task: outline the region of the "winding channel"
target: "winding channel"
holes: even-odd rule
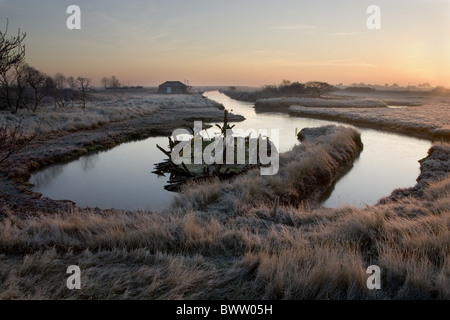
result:
[[[155,145],[167,146],[167,137],[153,137],[141,141],[125,143],[107,151],[89,154],[71,162],[53,165],[34,173],[29,181],[34,185],[33,190],[55,200],[71,200],[81,207],[98,207],[104,209],[112,208],[128,210],[160,210],[168,208],[175,194],[164,189],[168,178],[158,176],[152,173],[154,164],[162,161],[166,157]],[[361,133],[364,149],[351,170],[338,181],[323,201],[323,206],[335,208],[344,205],[352,205],[360,207],[374,204],[381,198],[387,196],[395,189],[414,186],[420,171],[419,160],[425,157],[431,145],[431,141],[371,129],[357,128]],[[275,129],[279,130],[279,152],[286,152],[299,143],[295,133],[306,127],[315,127],[333,124],[350,126],[337,122],[295,117],[278,112],[256,113],[253,104],[234,100],[216,90],[203,94],[208,98],[223,104],[225,108],[245,117],[245,121],[236,123],[236,127],[244,130],[253,129],[258,131]],[[209,129],[208,134],[214,134],[214,129]]]

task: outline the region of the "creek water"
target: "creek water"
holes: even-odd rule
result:
[[[168,137],[152,137],[141,141],[125,143],[110,150],[86,155],[70,162],[53,165],[36,172],[31,176],[30,181],[34,186],[33,190],[55,200],[71,200],[81,207],[87,206],[105,209],[112,208],[128,210],[161,210],[169,207],[175,194],[164,189],[168,179],[152,173],[155,164],[163,161],[166,157],[156,146],[168,147]],[[425,157],[431,145],[430,141],[364,128],[357,128],[361,133],[364,149],[351,170],[334,185],[323,199],[323,205],[327,207],[338,207],[344,205],[362,206],[375,204],[380,198],[387,196],[395,189],[414,186],[420,171],[419,160]],[[295,134],[304,128],[322,126],[330,124],[347,125],[336,122],[296,117],[292,117],[287,114],[274,112],[264,113],[256,113],[253,104],[235,100],[217,91],[210,91],[203,95],[222,104],[226,109],[244,116],[247,120],[235,124],[236,128],[246,130],[252,129],[261,132],[267,131],[270,137],[271,128],[279,131],[279,142],[274,141],[280,152],[288,151],[299,142]],[[217,133],[218,128],[211,128],[206,131],[210,137]]]

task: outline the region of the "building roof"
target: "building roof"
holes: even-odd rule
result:
[[[179,81],[166,81],[166,82],[160,85],[161,86],[179,86],[186,87],[186,85]]]

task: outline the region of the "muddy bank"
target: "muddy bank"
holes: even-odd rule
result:
[[[0,173],[0,207],[6,205],[13,209],[18,208],[30,211],[39,210],[49,211],[68,208],[73,205],[70,201],[56,201],[46,198],[41,198],[41,195],[32,191],[32,187],[28,182],[32,172],[52,164],[73,160],[92,151],[106,150],[125,142],[143,139],[153,136],[169,136],[176,128],[187,128],[193,125],[194,120],[201,120],[205,123],[223,121],[223,112],[214,102],[210,105],[194,108],[177,109],[173,104],[167,108],[162,108],[155,114],[107,124],[99,127],[73,132],[56,132],[41,134],[24,149],[10,158],[8,167]],[[243,116],[229,114],[230,121],[240,121],[244,120]]]

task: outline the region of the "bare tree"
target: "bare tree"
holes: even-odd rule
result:
[[[64,89],[66,87],[67,79],[62,73],[56,73],[53,78],[55,82],[56,87],[62,89]]]
[[[103,77],[101,80],[101,84],[103,85],[105,89],[107,89],[109,84],[109,79],[107,77]]]
[[[298,82],[296,82],[292,83],[291,81],[287,80],[283,80],[281,84],[278,87],[278,92],[281,94],[290,96],[291,95],[295,95],[304,93],[305,89],[305,85]]]
[[[19,64],[24,61],[25,57],[25,46],[23,42],[26,36],[26,33],[21,33],[19,28],[17,36],[9,38],[7,38],[8,26],[8,21],[7,21],[5,33],[0,30],[0,74],[4,74],[8,72],[13,66]]]
[[[70,76],[66,79],[70,92],[70,96],[72,103],[72,108],[74,105],[74,100],[76,99],[78,86],[77,80],[72,76]]]
[[[116,78],[117,77],[113,75],[110,79],[110,84],[113,89],[117,89],[121,87],[121,82]]]
[[[78,77],[77,79],[77,83],[78,82],[81,95],[81,101],[83,105],[83,109],[84,108],[86,107],[86,103],[88,98],[88,94],[91,86],[91,79],[84,77]]]
[[[307,82],[305,85],[306,90],[314,93],[320,98],[322,94],[334,91],[334,87],[331,85],[325,82],[311,81],[313,82]]]
[[[24,148],[37,136],[39,130],[39,126],[32,135],[27,135],[22,129],[21,125],[22,119],[13,125],[0,125],[0,171],[8,167],[8,160],[10,157]]]
[[[286,87],[290,85],[291,85],[291,81],[289,80],[283,79],[280,85],[280,87]]]
[[[4,32],[0,30],[0,108],[10,108],[11,112],[16,112],[19,107],[23,102],[22,96],[24,88],[23,87],[24,84],[21,72],[22,70],[22,65],[25,58],[25,46],[23,42],[26,36],[26,33],[21,33],[19,28],[17,36],[9,38],[7,37],[8,29],[8,22],[7,20],[6,28]]]
[[[76,79],[72,76],[69,76],[66,80],[68,87],[72,90],[76,90],[78,86],[77,83]]]
[[[262,87],[262,91],[267,92],[272,94],[277,93],[278,93],[278,87],[275,85],[265,85]]]
[[[17,63],[13,68],[8,74],[4,81],[5,90],[7,90],[8,102],[10,109],[13,114],[17,113],[18,109],[22,107],[27,108],[26,102],[24,98],[24,93],[27,86],[27,79],[25,71],[25,64],[21,63]]]
[[[420,83],[422,84],[418,84],[419,89],[420,88],[429,89],[431,88],[431,84],[429,83]]]
[[[64,108],[66,105],[66,101],[68,101],[68,94],[66,89],[67,79],[62,73],[56,73],[53,77],[53,79],[54,87],[52,91],[52,95],[55,101],[55,107],[60,106],[58,107]]]
[[[108,77],[103,77],[101,80],[101,82],[105,89],[113,89],[115,90],[121,87],[122,85],[121,83],[116,76],[112,75],[114,76]]]
[[[32,89],[33,93],[33,104],[32,111],[35,112],[41,102],[46,96],[50,95],[53,84],[51,78],[38,70],[28,65],[25,65],[24,70],[26,79],[28,86]]]

